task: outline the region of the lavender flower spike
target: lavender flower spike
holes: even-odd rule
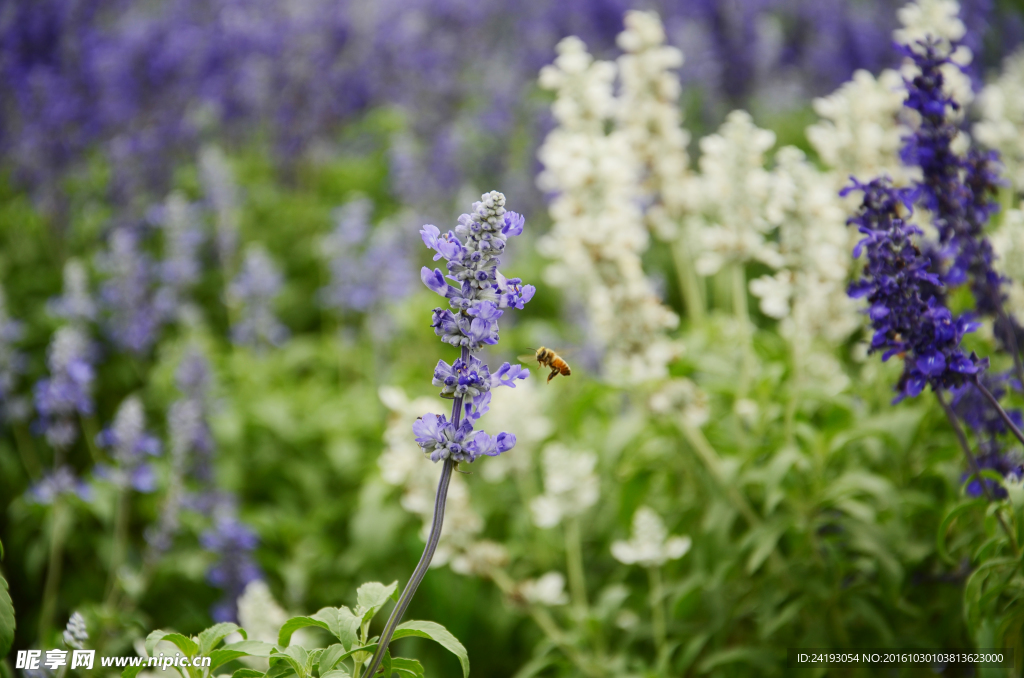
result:
[[[129,488],[145,493],[152,492],[156,487],[156,478],[151,466],[146,461],[147,457],[159,455],[162,451],[160,441],[146,432],[143,404],[137,397],[133,396],[126,399],[119,408],[112,425],[97,435],[97,446],[109,449],[115,462],[113,468],[103,465],[97,467],[97,474],[123,490]]]
[[[77,439],[78,429],[75,420],[79,414],[87,416],[93,413],[93,403],[91,389],[94,373],[93,367],[94,351],[89,339],[78,327],[65,326],[57,329],[48,351],[48,362],[50,376],[37,382],[35,388],[35,404],[39,417],[33,426],[35,432],[45,435],[49,444],[60,451],[67,448]]]
[[[473,354],[484,346],[496,344],[499,339],[498,321],[506,309],[521,308],[534,297],[536,289],[517,278],[507,278],[497,269],[508,239],[522,233],[525,221],[521,215],[505,210],[505,195],[493,191],[483,195],[470,214],[461,215],[454,229],[442,234],[436,226],[426,224],[420,232],[424,244],[435,252],[434,261],[445,260],[447,273],[423,266],[421,278],[427,288],[448,300],[449,308],[434,308],[431,326],[444,343],[460,348],[460,355],[450,364],[441,359],[434,370],[432,383],[441,388],[440,396],[454,400],[450,416],[428,413],[414,422],[412,427],[416,442],[431,461],[444,461],[435,502],[433,520],[424,553],[394,608],[382,633],[366,676],[373,676],[403,615],[425,574],[440,538],[448,487],[455,464],[462,462],[472,462],[482,456],[495,456],[514,448],[516,437],[503,431],[494,437],[482,431],[474,431],[474,426],[487,411],[492,388],[503,385],[515,388],[515,381],[528,377],[528,371],[520,365],[504,364],[495,372]]]
[[[856,214],[848,220],[864,237],[854,248],[854,258],[866,252],[867,261],[862,278],[850,285],[849,294],[853,297],[866,297],[870,305],[867,312],[874,330],[869,352],[883,351],[883,362],[896,354],[904,359],[904,370],[897,386],[899,394],[895,401],[919,395],[929,383],[935,391],[962,385],[968,375],[973,375],[984,369],[986,362],[973,354],[967,356],[959,346],[963,335],[976,329],[977,325],[964,317],[954,318],[940,296],[943,284],[938,275],[930,270],[930,260],[914,242],[923,234],[918,227],[904,220],[911,212],[911,191],[893,188],[884,177],[865,184],[856,181],[842,192],[843,196],[855,190],[863,192],[864,198]]]
[[[274,300],[279,294],[283,285],[283,278],[277,266],[263,247],[259,245],[251,245],[247,248],[241,271],[228,287],[229,302],[239,310],[240,317],[230,330],[234,343],[260,349],[268,345],[277,346],[283,343],[289,335],[288,329],[278,321],[273,309]]]

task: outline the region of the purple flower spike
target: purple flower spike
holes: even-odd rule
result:
[[[883,361],[895,355],[904,357],[904,371],[897,385],[898,400],[919,395],[929,383],[935,389],[956,387],[964,383],[964,375],[978,371],[984,363],[973,354],[969,356],[959,347],[963,336],[977,326],[962,317],[954,319],[942,297],[945,288],[938,276],[930,270],[931,260],[916,243],[922,235],[920,228],[906,222],[911,191],[892,187],[887,179],[877,179],[865,184],[854,181],[849,190],[861,190],[865,196],[856,214],[847,221],[863,235],[857,251],[866,255],[867,261],[862,278],[850,287],[850,296],[866,296],[870,305],[868,314],[874,331],[869,352],[881,351]]]
[[[447,275],[439,268],[422,267],[421,279],[428,288],[449,300],[449,309],[434,308],[431,326],[444,343],[461,348],[460,356],[451,363],[439,360],[433,371],[432,384],[441,388],[440,396],[454,400],[450,421],[443,415],[427,414],[412,424],[417,445],[435,462],[449,459],[459,462],[470,462],[482,455],[494,456],[514,446],[515,437],[504,432],[494,439],[482,432],[473,432],[474,425],[489,409],[492,388],[499,386],[515,387],[515,382],[527,378],[530,372],[519,365],[504,364],[493,376],[487,365],[472,354],[485,346],[498,344],[499,338],[498,322],[508,308],[522,308],[534,296],[535,288],[518,278],[506,278],[498,269],[507,238],[521,234],[526,221],[522,216],[504,209],[505,197],[497,191],[482,195],[481,201],[474,204],[473,213],[459,216],[455,229],[444,233],[434,225],[424,225],[420,231],[422,242],[438,254],[433,258],[446,260]]]

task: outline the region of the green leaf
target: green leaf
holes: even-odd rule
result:
[[[424,678],[424,671],[422,666],[418,660],[397,657],[392,659],[392,672],[398,674],[404,678]]]
[[[273,645],[264,641],[252,640],[240,641],[226,645],[221,649],[226,650],[230,650],[243,652],[250,656],[268,658],[273,651],[280,649]]]
[[[12,646],[14,637],[14,633],[16,626],[13,604],[8,591],[8,584],[3,576],[0,576],[0,657],[6,656]]]
[[[385,651],[379,670],[385,678],[391,678],[392,674],[392,660],[389,649]]]
[[[361,621],[365,623],[371,619],[389,599],[397,600],[397,590],[398,582],[396,581],[387,586],[377,582],[368,582],[359,587],[357,591],[357,606],[362,609]]]
[[[324,674],[332,670],[340,660],[342,655],[347,651],[342,644],[333,644],[323,650],[319,658],[318,669],[319,675],[323,678]]]
[[[316,618],[300,616],[289,619],[281,628],[279,632],[278,645],[285,647],[289,645],[292,634],[298,629],[307,627],[314,626],[330,631],[328,624],[324,621]]]
[[[210,657],[211,663],[209,668],[211,672],[218,667],[240,657],[249,656],[246,652],[235,650],[219,649],[211,652],[206,656]]]
[[[200,654],[204,656],[209,655],[216,646],[227,636],[236,631],[240,632],[243,638],[247,638],[246,631],[233,623],[227,622],[223,622],[206,629],[200,633],[198,637],[199,641]]]
[[[233,673],[231,678],[260,678],[265,675],[265,673],[251,668],[242,668],[237,670]]]
[[[328,630],[347,648],[353,647],[358,641],[358,631],[363,620],[357,616],[346,606],[338,608],[323,608],[313,615],[312,619],[325,623]]]
[[[978,507],[984,507],[988,500],[981,498],[963,502],[952,508],[943,519],[938,529],[936,537],[936,549],[940,557],[946,562],[951,565],[956,565],[956,562],[948,552],[946,545],[946,534],[953,521],[966,512]]]
[[[272,662],[282,658],[289,663],[296,673],[301,678],[307,678],[311,673],[312,665],[309,654],[304,647],[294,645],[290,645],[282,650],[272,653],[268,659]]]
[[[135,678],[146,666],[144,664],[137,666],[131,666],[127,667],[122,671],[121,676],[123,678]]]
[[[325,674],[321,674],[321,678],[351,678],[350,674],[343,666],[342,668],[336,669],[330,671]]]
[[[435,641],[457,656],[462,667],[464,678],[468,678],[469,672],[469,663],[468,654],[464,646],[448,631],[442,625],[428,621],[408,621],[398,626],[392,640],[410,636],[424,637]]]
[[[283,678],[286,676],[296,675],[294,669],[290,663],[286,661],[272,663],[266,674],[267,678]]]
[[[170,642],[182,650],[186,657],[192,657],[198,652],[198,645],[191,639],[181,634],[159,630],[155,630],[148,635],[146,641],[145,645],[147,652],[150,656],[154,656],[154,649],[157,643],[161,641],[165,641]]]
[[[749,575],[757,571],[764,562],[775,549],[778,541],[784,532],[784,526],[778,525],[772,526],[762,526],[753,531],[756,535],[753,540],[755,547],[750,554],[746,563],[746,573]]]

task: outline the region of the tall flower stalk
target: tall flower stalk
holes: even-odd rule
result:
[[[525,220],[521,215],[505,210],[505,195],[492,191],[473,204],[473,213],[460,215],[456,228],[443,234],[435,225],[425,225],[420,232],[424,244],[435,252],[434,261],[445,259],[447,273],[426,267],[421,270],[421,279],[428,288],[449,300],[450,309],[434,308],[431,326],[444,343],[460,348],[460,356],[450,364],[439,359],[433,375],[432,384],[441,387],[441,397],[453,400],[450,419],[441,414],[427,413],[414,422],[412,428],[417,444],[433,462],[443,462],[427,544],[419,562],[387,621],[365,676],[374,675],[401,620],[428,568],[440,540],[448,489],[456,464],[472,462],[482,456],[496,456],[512,448],[517,440],[513,434],[505,432],[492,436],[483,431],[474,431],[474,425],[488,410],[491,388],[504,385],[514,388],[517,380],[525,379],[529,372],[520,365],[505,363],[494,373],[473,353],[498,342],[498,319],[510,308],[522,309],[535,293],[536,289],[517,278],[507,278],[497,269],[508,238],[522,234]]]

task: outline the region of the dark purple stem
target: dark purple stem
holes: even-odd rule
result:
[[[1024,444],[1024,435],[1001,406],[998,400],[985,386],[981,384],[979,377],[976,373],[972,378],[972,382],[977,389],[981,392],[996,410],[1006,425],[1022,444]]]
[[[406,586],[403,590],[382,632],[368,670],[362,674],[363,678],[372,678],[377,670],[392,638],[407,608],[426,573],[440,540],[448,489],[456,462],[450,457],[444,460],[436,496],[432,524],[425,548],[419,562]],[[456,397],[453,403],[452,418],[453,426],[457,429],[460,423],[463,397]],[[469,356],[468,348],[462,347],[462,360],[468,360]]]

